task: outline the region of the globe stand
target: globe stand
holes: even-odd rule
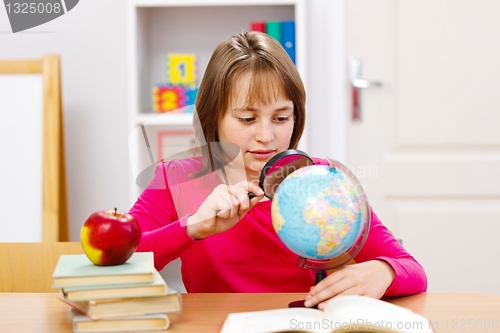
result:
[[[327,275],[326,270],[317,270],[316,273],[315,285],[316,285],[325,278],[326,278]],[[298,300],[296,301],[290,302],[288,305],[289,308],[298,307],[305,307],[305,300]],[[317,305],[313,307],[317,309]]]
[[[320,270],[316,272],[316,274],[315,285],[316,285],[325,278],[326,278],[327,275],[325,270]]]

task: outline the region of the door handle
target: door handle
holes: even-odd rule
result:
[[[382,87],[383,85],[384,84],[380,81],[370,80],[359,78],[353,78],[351,81],[352,86],[359,89],[360,88],[378,87]]]
[[[349,78],[351,87],[352,101],[351,108],[352,120],[357,121],[361,120],[360,92],[360,89],[363,89],[373,87],[383,87],[384,83],[380,81],[366,79],[362,77],[362,63],[361,59],[357,57],[351,56],[349,59]]]

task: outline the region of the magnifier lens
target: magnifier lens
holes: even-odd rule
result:
[[[300,168],[314,164],[311,158],[305,153],[299,150],[294,150],[290,149],[279,153],[266,163],[261,173],[260,182],[260,186],[263,190],[265,194],[269,199],[273,198],[276,190],[283,180],[289,175]]]

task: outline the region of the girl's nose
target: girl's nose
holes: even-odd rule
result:
[[[266,143],[271,142],[274,138],[274,131],[272,123],[268,122],[261,122],[260,126],[257,126],[255,136],[257,141],[264,143]]]

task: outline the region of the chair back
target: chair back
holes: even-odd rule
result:
[[[51,288],[52,280],[52,274],[61,254],[84,254],[83,249],[80,242],[41,242],[37,243],[0,243],[0,292],[57,292],[57,290]]]

